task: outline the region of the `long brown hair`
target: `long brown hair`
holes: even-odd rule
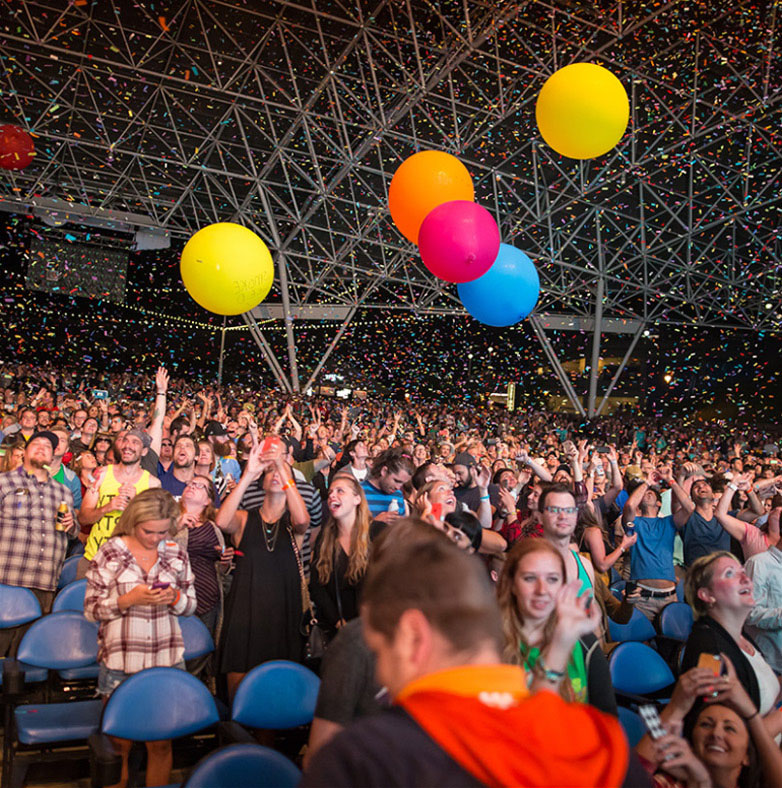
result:
[[[201,474],[194,474],[193,480],[198,479],[207,482],[207,494],[210,500],[204,507],[199,517],[199,523],[211,522],[215,522],[216,518],[216,512],[215,503],[217,496],[216,488],[211,477]],[[180,497],[179,506],[180,514],[184,513],[186,507]]]
[[[497,596],[502,618],[504,640],[503,659],[512,664],[522,664],[520,645],[524,644],[523,627],[524,622],[519,603],[514,592],[514,581],[520,563],[527,555],[537,552],[545,552],[557,557],[562,573],[563,585],[566,580],[566,567],[561,553],[544,538],[526,538],[517,541],[507,555],[497,586]],[[545,625],[543,641],[540,646],[541,653],[549,645],[556,623],[556,615],[553,611]]]
[[[365,574],[369,559],[369,532],[371,516],[363,489],[351,473],[337,473],[332,480],[332,485],[337,481],[344,481],[349,483],[354,494],[360,497],[351,534],[350,554],[346,578],[349,583],[356,583]],[[319,558],[317,564],[318,575],[321,583],[325,585],[331,577],[335,561],[338,536],[338,524],[331,514],[322,530]]]

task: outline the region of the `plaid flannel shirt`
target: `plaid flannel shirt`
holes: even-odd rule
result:
[[[0,474],[0,583],[15,586],[48,591],[56,590],[68,543],[67,533],[54,529],[59,505],[64,502],[73,510],[73,496],[68,488],[50,477],[42,483],[21,466],[15,470]]]
[[[177,616],[194,614],[196,609],[196,596],[194,578],[186,550],[174,542],[162,541],[158,548],[158,559],[146,576],[122,538],[118,536],[110,539],[100,547],[87,572],[87,586],[84,609],[87,619],[99,622],[98,647],[98,661],[109,669],[132,674],[151,667],[171,667],[183,659],[184,645]],[[118,598],[140,584],[151,585],[156,582],[168,582],[181,593],[176,605],[135,605],[123,611],[119,609]]]

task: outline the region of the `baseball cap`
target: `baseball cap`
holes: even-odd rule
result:
[[[34,440],[39,438],[47,440],[51,444],[53,451],[56,451],[57,447],[59,443],[59,439],[57,435],[52,432],[44,430],[45,431],[39,431],[34,433],[29,440],[28,444]]]
[[[134,428],[127,433],[128,436],[134,437],[141,441],[144,448],[149,448],[151,444],[152,440],[148,433],[138,428]]]
[[[477,465],[477,461],[474,456],[467,452],[462,452],[457,454],[453,460],[453,464],[462,465],[468,468],[472,467]]]
[[[224,437],[228,435],[227,431],[220,422],[213,420],[206,425],[204,433],[205,437]]]

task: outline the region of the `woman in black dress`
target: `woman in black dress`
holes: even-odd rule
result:
[[[371,516],[362,487],[352,474],[342,471],[333,476],[327,500],[330,516],[319,534],[314,547],[310,580],[310,596],[316,607],[319,622],[326,628],[329,636],[335,635],[338,628],[359,614],[359,595],[368,563],[370,542],[369,536]]]
[[[282,443],[278,440],[264,453],[262,443],[251,451],[242,477],[217,513],[216,524],[231,537],[237,555],[235,575],[226,604],[220,660],[221,671],[227,674],[228,693],[231,699],[245,674],[259,663],[275,659],[301,660],[303,640],[300,628],[303,613],[301,578],[294,534],[307,532],[309,517],[304,501],[298,491],[290,468],[284,459]],[[265,497],[261,507],[248,512],[237,508],[249,485],[263,475]]]

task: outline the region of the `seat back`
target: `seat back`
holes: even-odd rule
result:
[[[233,744],[211,753],[199,762],[182,788],[234,788],[239,785],[245,788],[295,788],[301,780],[301,772],[291,761],[280,753],[267,747],[255,744]]]
[[[674,681],[673,673],[663,658],[645,643],[631,642],[622,642],[614,648],[609,657],[609,666],[613,687],[620,693],[639,695],[649,695],[670,686]]]
[[[184,660],[191,660],[211,653],[215,650],[215,645],[211,635],[207,627],[200,619],[195,616],[183,616],[178,618],[178,621],[184,642]]]
[[[637,641],[641,642],[650,640],[655,637],[656,631],[654,627],[647,617],[635,608],[633,611],[630,620],[627,624],[619,624],[608,618],[609,634],[612,640],[616,642]]]
[[[40,618],[42,613],[37,597],[30,589],[0,584],[0,629],[4,629],[22,625]]]
[[[112,694],[104,709],[102,725],[102,733],[136,741],[153,741],[170,739],[189,735],[216,724],[220,718],[214,700],[204,684],[186,671],[174,668],[161,667],[144,670],[129,677]]]
[[[89,621],[80,612],[65,610],[45,616],[34,622],[24,635],[20,644],[17,657],[20,661],[38,667],[57,670],[87,666],[96,663],[98,647],[97,643],[98,625]]]
[[[676,640],[685,642],[688,639],[693,625],[693,613],[692,609],[688,604],[681,602],[675,602],[667,605],[659,614],[659,623],[661,635]]]
[[[76,580],[77,568],[81,556],[73,555],[65,560],[63,565],[58,583],[58,589],[61,589]]]
[[[87,584],[87,580],[83,578],[70,583],[61,589],[57,594],[53,603],[52,612],[58,612],[64,610],[76,611],[83,613],[84,609],[84,602]]]
[[[320,683],[319,678],[310,670],[296,663],[284,660],[274,660],[262,664],[252,669],[241,682],[236,692],[232,707],[232,720],[248,727],[279,730],[304,725],[312,721]]]
[[[628,740],[630,748],[634,749],[647,730],[640,715],[624,707],[618,707],[618,718]]]

